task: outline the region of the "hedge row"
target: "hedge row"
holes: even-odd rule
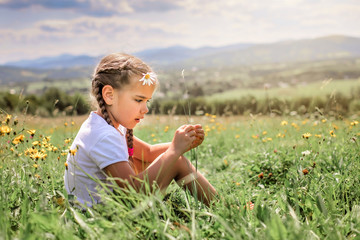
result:
[[[207,101],[202,98],[196,98],[184,100],[155,100],[151,106],[151,110],[156,114],[163,114],[182,115],[186,114],[197,115],[201,115],[205,113],[215,114],[220,116],[225,115],[247,115],[251,113],[254,114],[274,114],[278,115],[297,114],[302,115],[317,112],[321,114],[336,116],[340,115],[345,116],[352,114],[360,114],[360,93],[358,98],[337,94],[336,95],[323,97],[305,97],[288,100],[281,100],[277,98],[261,99],[257,99],[253,96],[242,97],[238,99],[223,101]]]
[[[155,99],[149,106],[151,112],[155,114],[185,115],[202,115],[206,113],[220,115],[246,115],[250,113],[255,114],[270,114],[284,115],[294,113],[301,115],[316,112],[329,115],[337,116],[341,115],[360,114],[360,88],[353,94],[345,95],[340,93],[321,97],[305,97],[288,100],[282,100],[277,98],[261,99],[257,99],[253,96],[247,96],[232,100],[222,101],[208,101],[203,98],[191,98],[183,100]],[[32,95],[24,96],[7,92],[0,92],[0,108],[10,112],[22,111],[26,110],[29,114],[44,116],[55,116],[59,113],[70,115],[79,115],[86,114],[92,109],[87,99],[82,94],[69,95],[62,91],[56,88],[50,88],[42,96]]]

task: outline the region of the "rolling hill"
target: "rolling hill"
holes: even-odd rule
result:
[[[218,66],[223,67],[227,66],[248,65],[270,63],[306,62],[324,60],[334,59],[355,58],[360,56],[360,38],[341,36],[328,36],[320,38],[291,41],[287,41],[270,44],[260,44],[251,46],[247,48],[235,51],[234,50],[208,55],[205,57],[199,57],[187,60],[182,63],[185,66],[210,67],[214,67]]]
[[[171,71],[174,69],[189,69],[195,67],[206,69],[210,69],[246,66],[259,64],[308,62],[335,59],[351,59],[360,57],[360,38],[334,35],[319,38],[278,42],[269,44],[238,44],[221,47],[206,47],[193,49],[182,46],[176,46],[165,48],[151,49],[135,53],[133,54],[138,56],[162,72]],[[91,76],[93,69],[101,57],[81,56],[75,56],[66,54],[58,56],[42,58],[31,60],[12,62],[6,64],[0,67],[0,85],[9,85],[9,83],[33,81],[38,81],[46,79],[56,80],[57,79],[65,79],[88,78]]]

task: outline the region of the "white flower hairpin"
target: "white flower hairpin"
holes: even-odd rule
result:
[[[147,72],[149,73],[143,74],[143,76],[139,81],[144,83],[141,85],[145,85],[148,84],[150,87],[150,85],[155,83],[156,81],[156,77],[157,77],[155,73],[151,72]]]

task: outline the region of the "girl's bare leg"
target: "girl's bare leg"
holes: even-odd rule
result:
[[[195,167],[191,163],[186,157],[182,156],[175,161],[170,163],[167,159],[162,158],[162,155],[161,155],[151,163],[144,171],[139,174],[139,177],[143,179],[148,179],[151,185],[155,181],[160,188],[164,189],[170,184],[173,179],[182,187],[186,189],[189,189],[192,194],[193,195],[197,194],[197,198],[209,207],[211,201],[217,193],[215,189],[201,173],[196,171]]]
[[[139,173],[145,170],[151,163],[152,162],[146,162],[142,160],[137,158],[133,158],[133,162],[134,166],[136,172]]]

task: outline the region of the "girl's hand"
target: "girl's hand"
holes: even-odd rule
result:
[[[193,145],[193,142],[197,139],[196,136],[197,135],[196,130],[194,125],[183,125],[176,130],[174,137],[170,146],[170,147],[176,154],[181,155],[191,149]]]
[[[197,147],[202,144],[203,141],[205,136],[204,130],[203,130],[201,125],[199,124],[195,125],[194,126],[194,130],[196,134],[195,137],[197,138],[192,142],[191,147],[192,149]]]

